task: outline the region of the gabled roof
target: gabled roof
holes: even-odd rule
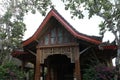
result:
[[[54,17],[57,21],[58,19],[58,23],[59,22],[72,34],[75,38],[83,40],[97,45],[102,43],[101,40],[96,39],[81,33],[77,32],[64,18],[54,9],[52,9],[45,18],[37,30],[33,35],[34,36],[32,36],[28,39],[22,42],[23,46],[25,46],[36,40],[37,40],[38,37],[40,33],[43,29],[48,21],[49,21],[51,17]]]

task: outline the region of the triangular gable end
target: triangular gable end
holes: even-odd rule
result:
[[[58,19],[58,23],[59,21],[66,29],[67,30],[76,38],[79,39],[84,40],[91,43],[99,45],[97,44],[101,44],[101,41],[95,39],[88,36],[82,34],[76,31],[63,17],[54,9],[52,9],[48,14],[45,19],[44,19],[42,23],[35,33],[34,32],[33,36],[28,39],[24,41],[23,40],[23,44],[22,42],[23,46],[25,46],[29,44],[33,41],[36,41],[39,35],[45,26],[47,22],[52,18],[50,17],[54,17],[57,21]]]

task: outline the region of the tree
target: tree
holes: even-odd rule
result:
[[[12,50],[13,49],[17,47],[20,47],[20,42],[22,41],[22,37],[25,30],[25,24],[21,21],[23,20],[18,20],[20,19],[12,21],[10,20],[12,16],[11,15],[9,12],[4,13],[6,14],[1,18],[2,23],[1,21],[0,32],[1,45],[0,43],[1,47],[0,58],[1,63],[7,60],[10,60],[11,58],[10,54]]]
[[[20,44],[22,40],[22,38],[26,29],[24,22],[23,24],[23,19],[25,14],[30,11],[31,11],[34,15],[37,9],[43,16],[46,14],[46,11],[51,4],[51,1],[49,0],[1,0],[0,5],[0,14],[1,12],[0,17],[0,64],[3,64],[6,60],[10,61],[11,60],[11,56],[10,55],[13,50],[13,49],[18,48],[20,48]]]
[[[88,17],[89,15],[89,19],[90,18],[95,15],[96,15],[103,18],[104,19],[99,26],[100,28],[100,34],[103,35],[105,35],[103,34],[107,31],[109,31],[114,34],[115,38],[116,45],[118,46],[117,52],[116,63],[117,71],[120,72],[120,0],[62,0],[65,4],[65,9],[69,10],[67,9],[69,9],[73,15],[74,16],[78,17],[79,18],[83,18],[83,14],[81,8],[82,7],[85,9],[83,10],[87,10],[89,14]]]

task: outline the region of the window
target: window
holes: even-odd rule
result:
[[[50,40],[51,42],[49,43],[54,44],[56,43],[56,29],[55,27],[52,31],[51,29],[51,35]]]
[[[48,46],[49,40],[48,35],[45,36],[45,42],[44,40],[46,46],[47,44]]]
[[[64,36],[64,41],[62,42],[66,43],[70,42],[70,38],[71,40],[70,36],[67,31],[64,30],[64,34],[63,38]]]
[[[40,41],[41,45],[57,44],[59,44],[73,42],[74,40],[74,38],[70,35],[68,31],[67,32],[64,28],[58,27],[53,27],[52,29],[51,27],[43,38],[41,38],[41,43]]]
[[[58,32],[58,43],[62,43],[63,41],[63,32],[61,28]]]

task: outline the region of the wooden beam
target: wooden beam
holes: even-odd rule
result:
[[[35,41],[38,43],[39,43],[39,40],[36,39]]]
[[[35,55],[37,54],[32,51],[28,49],[27,49],[29,52],[35,56],[37,56]]]
[[[86,48],[79,53],[80,54],[84,53],[86,51],[90,48],[92,47],[90,46]]]

